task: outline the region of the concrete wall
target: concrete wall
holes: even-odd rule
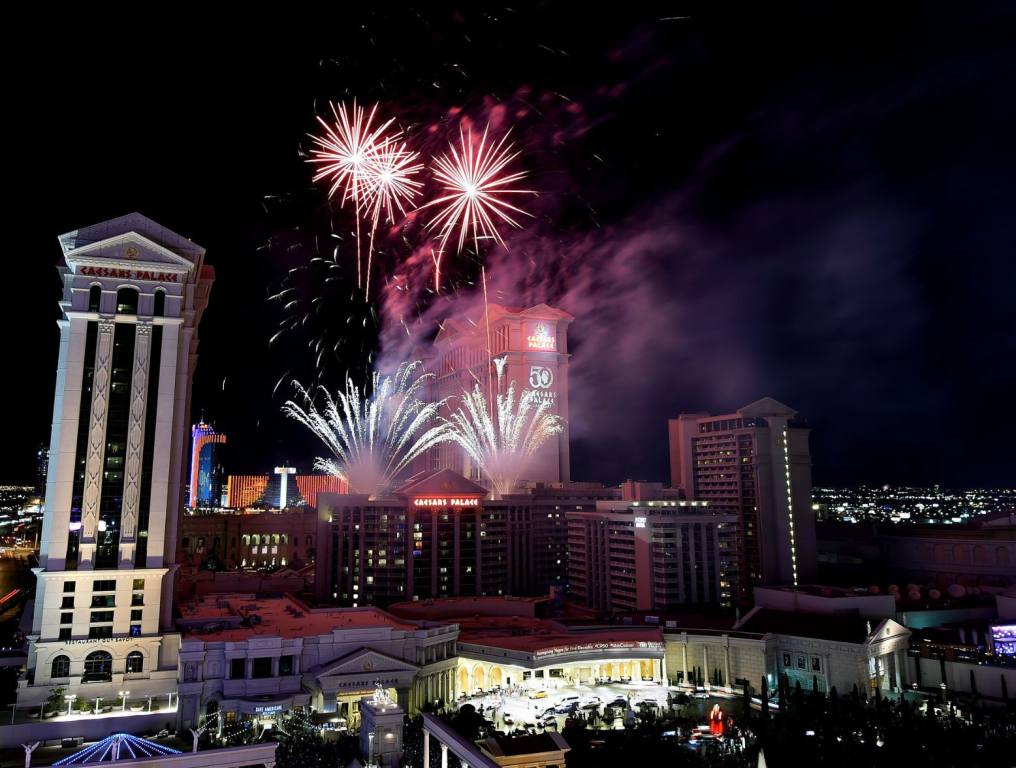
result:
[[[973,670],[978,693],[987,698],[1002,698],[1001,680],[1004,675],[1010,697],[1016,697],[1016,667],[1000,667],[953,661],[945,661],[947,689],[952,692],[971,693],[970,671]],[[916,681],[916,663],[920,663],[920,686],[925,689],[938,687],[942,681],[941,663],[938,659],[924,658],[909,658],[910,681]]]

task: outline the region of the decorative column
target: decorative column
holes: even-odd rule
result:
[[[139,322],[136,326],[135,349],[133,367],[124,477],[124,487],[121,520],[121,560],[133,560],[133,546],[127,547],[122,545],[134,543],[139,514],[140,488],[148,380],[152,327],[150,323]]]
[[[707,649],[707,645],[704,641],[703,646],[703,666],[704,686],[708,691],[710,687],[710,674]]]
[[[689,681],[688,670],[688,656],[687,635],[685,635],[685,641],[682,648],[683,685],[687,685]]]
[[[429,731],[425,729],[423,735],[423,768],[430,768],[430,735]]]
[[[730,652],[729,637],[724,636],[724,640],[725,644],[724,649],[724,684],[728,691],[731,690],[730,667]]]
[[[105,438],[115,322],[111,319],[99,320],[92,388],[91,413],[86,447],[85,480],[83,493],[79,565],[89,570],[93,567],[96,531],[98,523],[104,458]]]
[[[441,750],[441,768],[448,768],[448,755],[447,757],[448,749],[447,744],[443,743],[440,744]]]

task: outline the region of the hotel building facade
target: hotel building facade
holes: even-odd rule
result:
[[[707,502],[711,511],[733,514],[737,519],[737,602],[750,602],[753,585],[804,584],[814,582],[817,565],[815,522],[811,496],[811,457],[808,443],[809,429],[793,410],[768,396],[727,415],[683,414],[668,422],[672,487],[681,489],[685,496]]]
[[[568,512],[568,533],[570,597],[590,607],[610,613],[656,610],[666,611],[693,604],[731,605],[733,586],[730,580],[735,568],[736,515],[711,512],[705,503],[694,501],[598,501],[593,510]]]
[[[56,687],[81,699],[117,699],[129,685],[132,697],[167,696],[163,703],[171,705],[176,691],[179,639],[172,622],[173,578],[179,512],[183,504],[191,378],[197,360],[197,328],[215,276],[201,247],[137,213],[64,234],[58,238],[63,252],[60,340],[47,490],[26,677],[19,684],[17,707],[39,707]]]

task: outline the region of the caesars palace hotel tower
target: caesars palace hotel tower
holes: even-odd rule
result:
[[[204,262],[204,249],[136,212],[59,236],[63,254],[60,341],[44,517],[28,663],[30,675],[19,684],[18,707],[38,706],[55,687],[84,699],[119,698],[118,691],[129,688],[131,699],[164,696],[159,706],[175,705],[179,636],[172,632],[173,565],[179,514],[183,501],[183,481],[191,380],[196,361],[197,329],[215,274]]]

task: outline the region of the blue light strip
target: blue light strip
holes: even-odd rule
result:
[[[92,764],[106,762],[113,762],[113,750],[116,740],[119,739],[121,752],[119,759],[141,759],[180,754],[181,752],[172,748],[125,733],[116,733],[106,737],[100,741],[74,754],[53,763],[53,766]],[[123,754],[125,750],[127,755]]]

